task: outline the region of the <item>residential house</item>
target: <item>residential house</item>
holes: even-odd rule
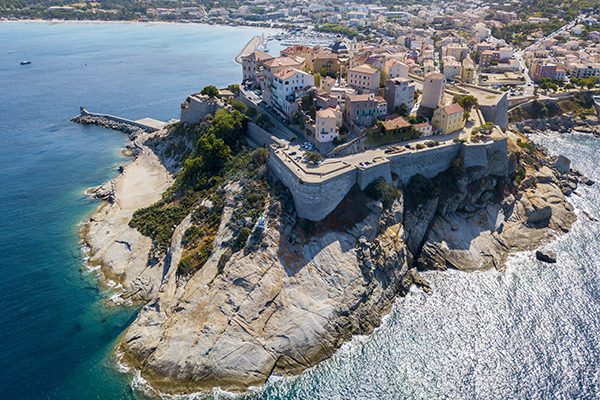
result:
[[[380,79],[380,71],[366,64],[364,64],[353,68],[348,69],[348,82],[349,86],[361,91],[366,92],[375,92],[379,89]]]
[[[384,64],[384,71],[389,79],[396,78],[408,78],[409,69],[408,65],[393,58],[389,58],[391,59],[386,60]]]
[[[465,46],[453,43],[443,48],[443,56],[447,56],[452,57],[456,60],[461,61],[468,56],[468,48]]]
[[[432,134],[432,127],[430,123],[428,122],[424,122],[413,125],[413,129],[421,133],[421,137],[431,136]]]
[[[262,51],[255,51],[251,53],[242,57],[243,82],[257,82],[257,75],[261,62],[274,58],[269,54]]]
[[[262,77],[260,81],[263,99],[267,104],[272,105],[272,94],[274,78],[275,74],[284,69],[294,69],[303,70],[305,65],[305,59],[300,57],[289,57],[284,56],[270,59],[260,62],[260,67],[262,70]]]
[[[436,133],[443,134],[448,134],[464,128],[465,124],[463,108],[457,103],[452,103],[452,104],[438,108],[434,111],[432,123],[433,125],[433,129]]]
[[[371,93],[365,93],[367,94],[351,95],[347,95],[345,99],[344,114],[344,122],[349,125],[354,124],[361,127],[372,126],[375,122],[380,114],[379,113],[379,102],[375,99],[375,95]]]
[[[272,94],[272,103],[275,109],[279,110],[284,115],[289,118],[296,111],[293,105],[298,97],[298,91],[314,86],[314,76],[296,68],[287,68],[279,71],[274,74]]]
[[[443,58],[444,65],[443,63],[443,72],[446,79],[452,79],[457,76],[461,76],[462,67],[461,63],[451,56],[447,56]]]
[[[485,68],[491,65],[500,61],[500,55],[499,51],[493,50],[486,50],[482,52],[481,52],[479,56],[479,63],[480,67]]]
[[[320,110],[316,112],[315,127],[315,139],[319,142],[324,143],[332,141],[339,136],[339,129],[342,125],[342,114],[339,108],[330,108],[332,107]]]

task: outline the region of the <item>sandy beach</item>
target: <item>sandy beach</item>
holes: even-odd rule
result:
[[[85,251],[90,267],[99,267],[101,281],[109,287],[121,287],[118,295],[122,300],[146,298],[157,290],[163,274],[161,265],[147,266],[148,254],[151,248],[151,239],[142,235],[135,229],[129,227],[128,223],[136,210],[150,205],[159,200],[164,190],[170,186],[172,178],[157,156],[143,143],[150,135],[136,139],[136,144],[142,147],[143,151],[135,160],[125,166],[124,171],[112,180],[114,191],[114,202],[103,201],[93,215],[82,224],[81,235]]]

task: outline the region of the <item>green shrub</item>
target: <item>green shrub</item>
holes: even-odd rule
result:
[[[365,194],[371,198],[377,200],[381,200],[383,204],[386,208],[390,207],[396,199],[400,198],[400,191],[395,187],[391,184],[386,182],[384,178],[378,178],[369,184],[364,190]]]

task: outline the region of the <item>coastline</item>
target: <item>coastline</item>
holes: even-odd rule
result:
[[[144,143],[146,139],[162,134],[161,131],[151,134],[144,134],[131,143],[142,150],[139,154],[123,167],[123,171],[114,178],[97,187],[86,190],[87,195],[107,186],[111,188],[111,201],[105,199],[87,219],[82,222],[79,230],[84,257],[89,270],[97,270],[102,287],[113,289],[117,291],[111,298],[115,303],[134,302],[146,299],[157,289],[147,283],[160,281],[163,272],[157,267],[153,268],[147,264],[148,254],[151,248],[151,239],[141,235],[136,229],[128,227],[129,221],[136,210],[150,205],[160,199],[163,191],[170,186],[173,178],[154,153]]]

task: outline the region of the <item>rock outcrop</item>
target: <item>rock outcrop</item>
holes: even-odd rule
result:
[[[269,208],[267,229],[258,250],[247,253],[241,251],[233,255],[221,273],[209,263],[187,280],[171,281],[162,287],[156,299],[143,308],[121,342],[123,361],[140,369],[144,378],[161,391],[170,393],[208,390],[216,386],[230,390],[244,390],[250,386],[263,384],[272,374],[291,374],[298,373],[329,356],[353,334],[371,332],[389,310],[397,294],[406,292],[416,274],[409,271],[402,222],[402,203],[398,201],[384,213],[373,202],[368,216],[345,231],[331,230],[321,234],[308,234],[297,227],[294,215],[286,212],[279,201],[274,201]],[[373,227],[373,214],[381,225]],[[290,241],[291,236],[298,238],[295,243]],[[227,221],[221,221],[222,228],[227,226]],[[215,243],[217,252],[222,243]]]
[[[232,235],[230,220],[234,210],[238,207],[240,184],[231,183],[226,186],[224,211],[209,259],[199,270],[186,277],[177,276],[174,270],[180,256],[181,238],[191,219],[187,217],[175,231],[159,288],[123,336],[119,348],[124,363],[138,369],[149,384],[164,393],[182,393],[208,390],[218,386],[226,390],[243,391],[251,386],[263,384],[270,376],[296,374],[328,357],[353,335],[369,333],[378,326],[398,295],[404,295],[413,283],[428,292],[430,285],[418,274],[420,270],[453,268],[470,271],[492,268],[502,269],[506,258],[511,251],[531,249],[569,229],[576,217],[566,198],[583,178],[571,171],[568,161],[549,158],[529,143],[525,137],[512,135],[509,140],[512,164],[510,177],[489,175],[485,168],[456,165],[432,180],[422,179],[419,184],[430,185],[423,191],[409,182],[386,208],[379,201],[369,200],[356,186],[329,217],[316,224],[298,220],[289,196],[278,196],[273,183],[265,211],[267,229],[261,234],[260,243],[250,248],[248,244],[222,262],[225,244]]]

